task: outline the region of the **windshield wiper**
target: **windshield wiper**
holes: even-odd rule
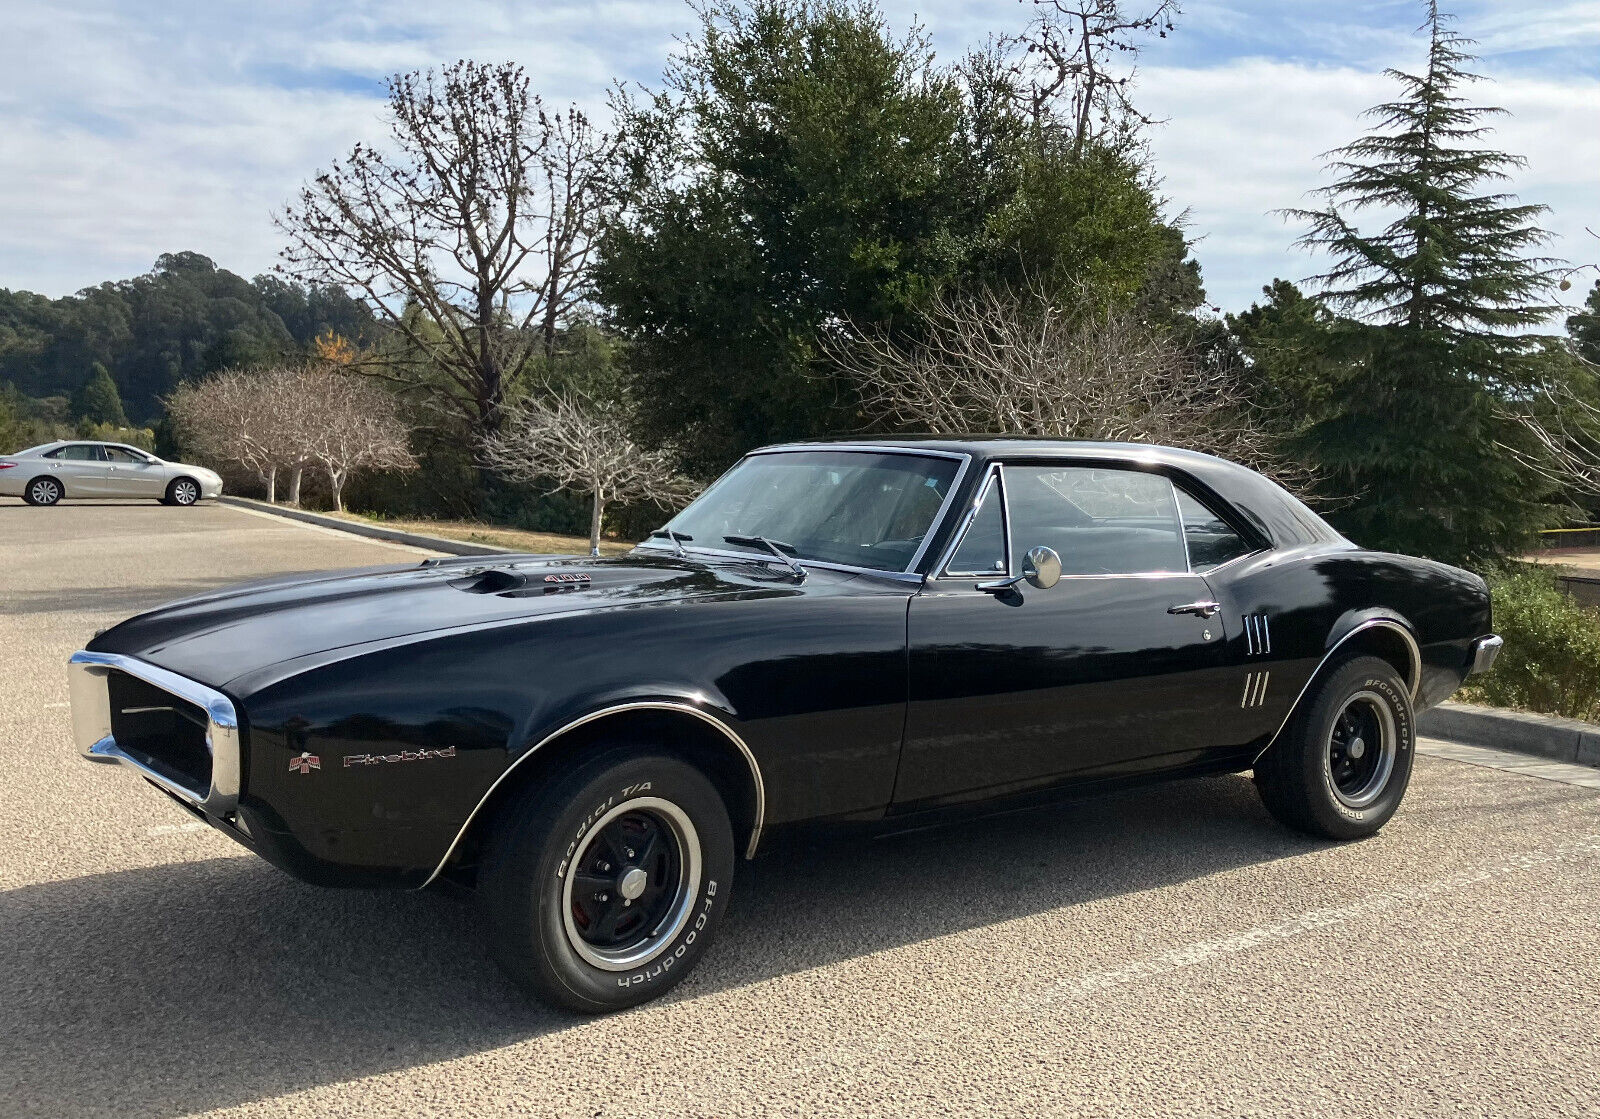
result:
[[[796,551],[793,545],[761,536],[733,535],[724,535],[723,540],[730,544],[764,548],[781,562],[786,565],[797,580],[802,581],[806,578],[806,571],[796,560],[786,553]]]
[[[666,538],[671,540],[679,556],[685,555],[683,542],[693,542],[693,535],[663,529],[653,531],[648,534],[650,538]]]

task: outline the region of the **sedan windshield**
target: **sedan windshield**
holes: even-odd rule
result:
[[[910,565],[950,491],[959,463],[951,458],[866,451],[797,451],[754,455],[742,461],[667,525],[652,546],[665,547],[680,541],[690,548],[772,554],[768,543],[800,561],[813,560],[881,570],[902,571]]]

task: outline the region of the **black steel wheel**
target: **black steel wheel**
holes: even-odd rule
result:
[[[706,776],[681,758],[616,747],[604,749],[559,779],[537,785],[503,808],[485,847],[478,887],[493,955],[511,977],[550,1002],[587,1013],[624,1008],[659,996],[684,977],[709,944],[727,901],[735,859],[733,830],[719,793]]]
[[[173,505],[187,507],[197,503],[201,495],[200,487],[194,480],[187,478],[177,478],[169,484],[166,495],[166,503]]]
[[[1281,822],[1306,833],[1332,839],[1352,839],[1374,834],[1397,811],[1408,785],[1414,751],[1414,716],[1408,689],[1392,665],[1376,657],[1356,657],[1326,674],[1278,739],[1255,765],[1255,782],[1266,806]]]
[[[565,930],[572,946],[586,961],[604,970],[623,971],[651,961],[669,945],[686,920],[702,874],[698,832],[681,807],[657,797],[635,797],[613,807],[584,838],[564,882],[562,908]]]
[[[25,488],[24,495],[26,502],[33,505],[46,506],[54,505],[61,500],[64,495],[63,487],[57,479],[46,476],[33,479]]]

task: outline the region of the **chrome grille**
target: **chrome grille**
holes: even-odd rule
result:
[[[80,651],[69,660],[74,736],[80,750],[88,760],[131,766],[147,779],[212,816],[222,818],[236,809],[240,785],[240,739],[236,713],[231,701],[220,692],[178,674],[125,655]]]

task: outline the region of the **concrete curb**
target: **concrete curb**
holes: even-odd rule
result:
[[[1575,720],[1458,703],[1444,703],[1421,714],[1416,722],[1420,734],[1467,744],[1512,751],[1592,767],[1600,767],[1600,726]]]
[[[219,500],[224,503],[362,537],[463,556],[518,554],[514,549],[466,542],[390,529],[376,525],[361,523],[236,496],[224,495]]]

